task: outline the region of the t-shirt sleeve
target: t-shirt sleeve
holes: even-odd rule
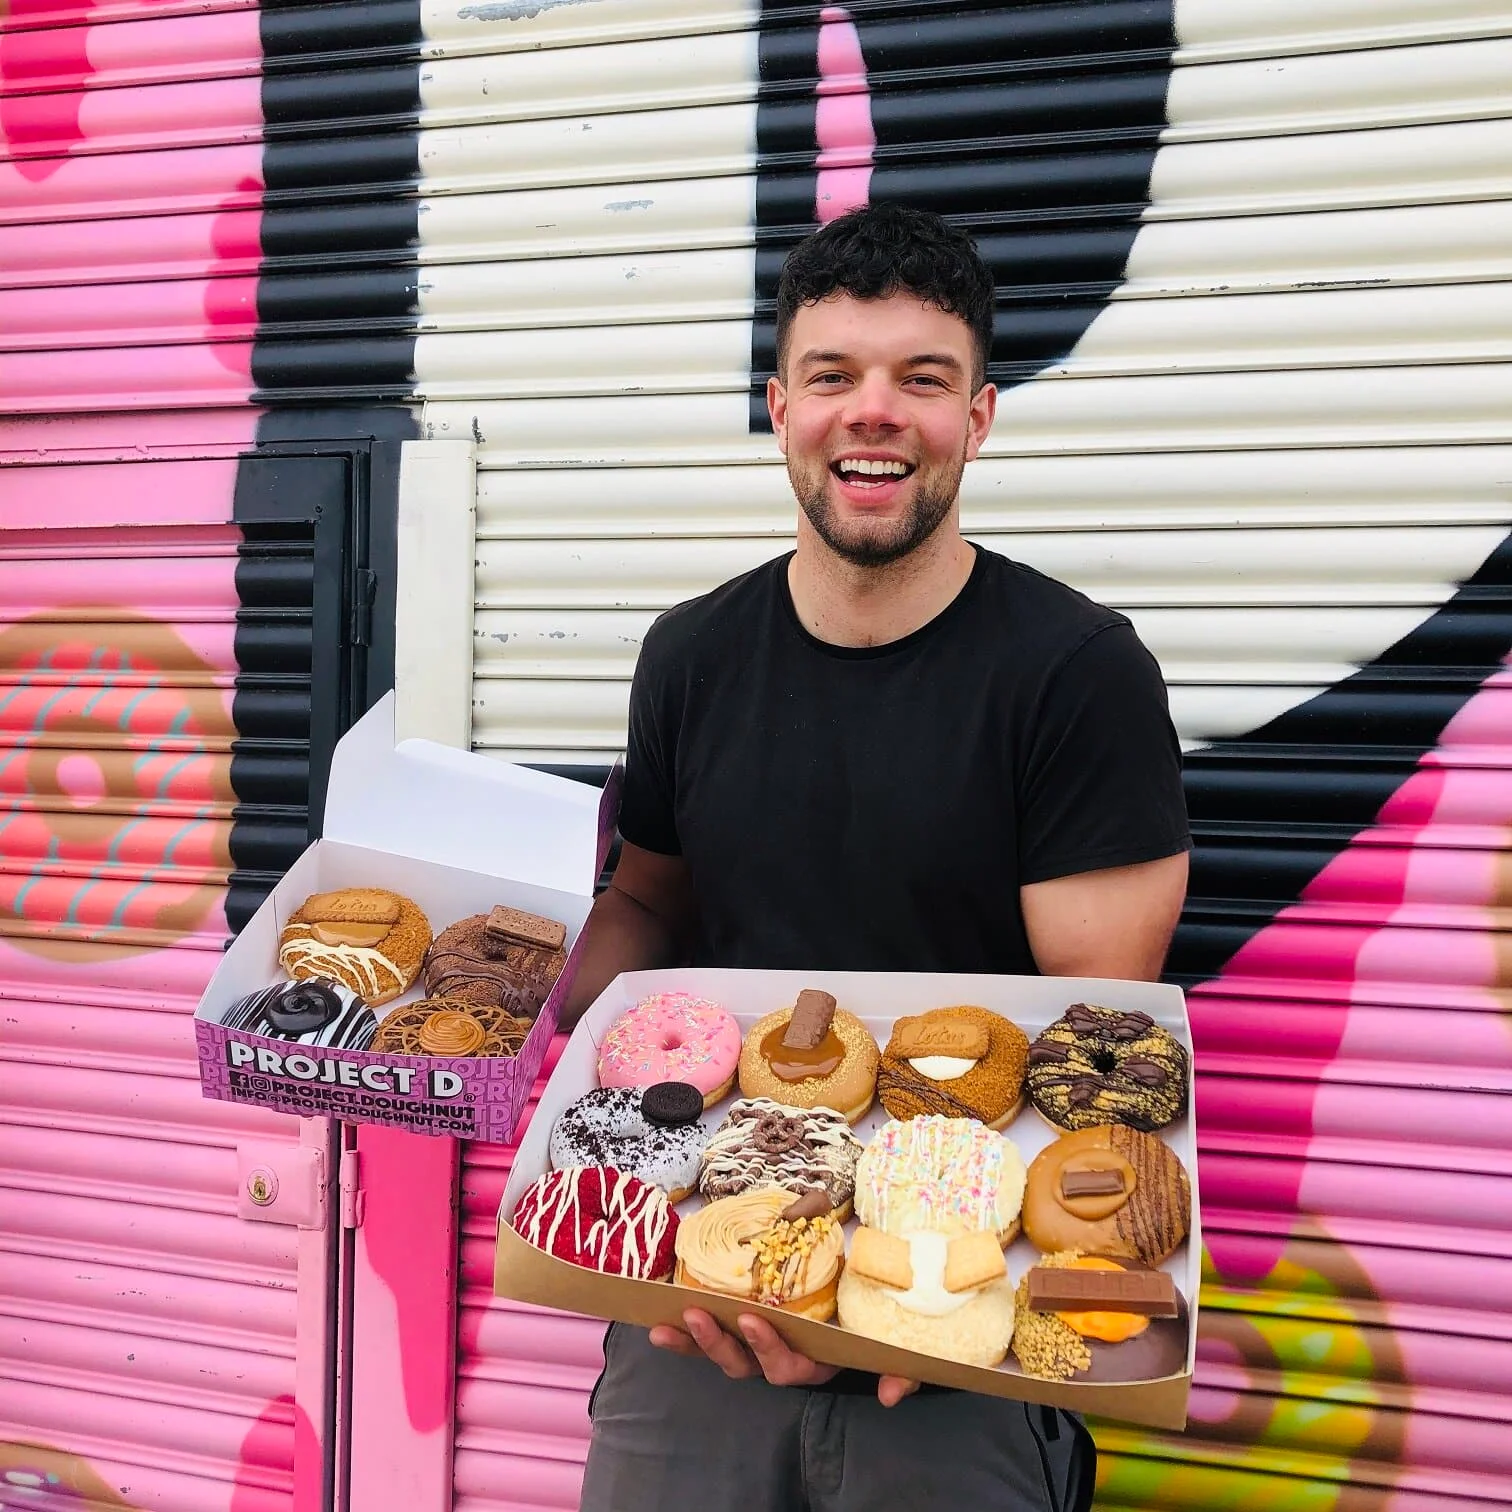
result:
[[[1048,683],[1027,736],[1027,754],[1020,781],[1020,882],[1026,884],[1180,854],[1191,846],[1181,775],[1181,755],[1159,666],[1126,621],[1099,628],[1067,657]]]
[[[675,819],[675,753],[679,718],[673,688],[660,652],[655,624],[645,639],[632,681],[624,778],[618,827],[622,838],[634,845],[663,855],[680,855],[682,850]]]

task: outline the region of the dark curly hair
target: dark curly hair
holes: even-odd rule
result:
[[[784,371],[792,319],[800,308],[841,292],[862,300],[876,300],[902,291],[963,320],[971,330],[976,357],[973,388],[983,385],[992,337],[995,296],[994,282],[971,237],[933,213],[892,203],[878,203],[852,210],[804,239],[787,257],[779,280],[776,317],[776,355],[779,374]]]

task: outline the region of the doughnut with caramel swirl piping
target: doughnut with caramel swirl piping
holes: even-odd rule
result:
[[[421,999],[395,1009],[382,1020],[370,1047],[373,1052],[458,1058],[515,1056],[522,1047],[531,1028],[530,1020],[516,1019],[496,1009],[485,1008],[459,999]]]

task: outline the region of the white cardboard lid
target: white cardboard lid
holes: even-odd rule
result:
[[[419,738],[394,744],[393,693],[387,694],[350,729],[334,747],[322,830],[325,838],[577,894],[591,893],[598,875],[601,795],[600,789]]]

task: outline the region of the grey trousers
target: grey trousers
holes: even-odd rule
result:
[[[887,1410],[869,1393],[774,1387],[762,1380],[732,1381],[711,1363],[655,1349],[644,1330],[614,1324],[605,1338],[605,1368],[590,1400],[592,1435],[580,1504],[581,1512],[666,1512],[683,1507],[705,1512],[931,1512],[946,1507],[987,1512],[1082,1512],[1090,1505],[1095,1462],[1091,1439],[1077,1419],[1052,1409],[964,1393],[920,1393]]]

